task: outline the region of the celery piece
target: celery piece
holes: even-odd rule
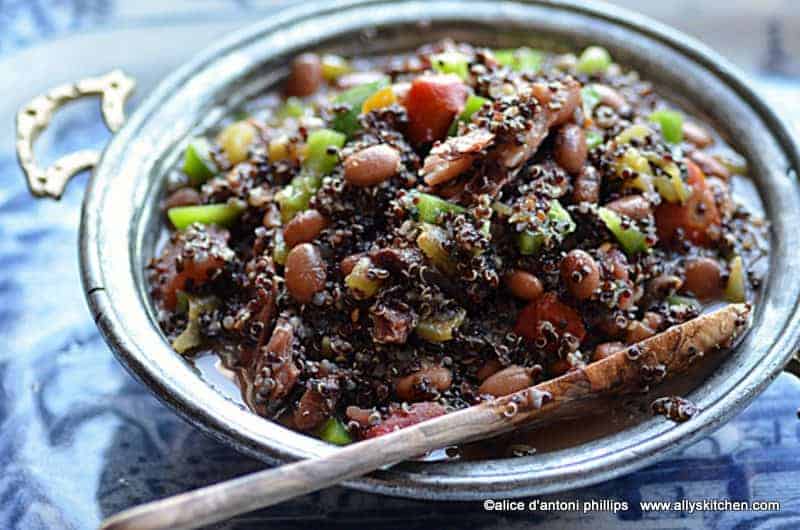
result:
[[[311,198],[317,191],[321,184],[321,177],[316,175],[306,174],[302,174],[293,178],[291,182],[282,189],[276,194],[275,198],[278,203],[283,223],[287,223],[298,213],[308,209]]]
[[[339,132],[328,129],[319,129],[312,132],[308,135],[307,146],[307,156],[304,162],[304,166],[313,173],[317,175],[327,175],[333,170],[339,161],[338,153],[338,149],[344,146],[346,140],[346,136]]]
[[[183,171],[188,177],[191,185],[196,187],[199,186],[216,174],[217,170],[210,156],[210,143],[204,138],[194,138],[190,142],[186,149],[184,157]]]
[[[635,227],[623,228],[622,223],[622,219],[616,212],[601,206],[598,210],[598,215],[608,229],[614,236],[628,255],[633,255],[640,252],[646,252],[648,248],[645,234]]]
[[[588,46],[581,54],[576,65],[576,69],[580,73],[592,75],[598,73],[603,72],[612,64],[612,59],[609,53],[605,48],[598,46]]]
[[[425,341],[437,343],[452,340],[454,330],[461,326],[466,316],[466,311],[459,307],[458,309],[445,315],[437,315],[423,319],[418,323],[414,330],[417,335]]]
[[[350,444],[353,440],[345,425],[339,420],[333,417],[329,417],[326,421],[317,431],[316,434],[320,439],[331,444],[342,446]]]
[[[430,58],[431,65],[434,70],[441,73],[450,74],[454,74],[463,79],[469,78],[469,58],[465,55],[456,51],[447,51],[442,53],[433,55]]]
[[[330,54],[326,54],[321,57],[322,73],[325,80],[329,82],[333,82],[340,77],[352,71],[352,68],[349,62],[341,56]]]
[[[416,241],[419,247],[425,255],[433,264],[439,270],[449,275],[453,275],[457,270],[456,264],[454,263],[445,246],[447,235],[444,230],[435,225],[425,223]]]
[[[332,128],[350,137],[361,127],[358,118],[365,100],[379,89],[383,88],[389,84],[388,77],[370,83],[366,83],[349,89],[338,94],[333,100],[334,106],[347,106],[347,110],[341,110],[337,112],[332,121]]]
[[[218,304],[218,300],[214,297],[194,297],[186,294],[188,306],[188,320],[186,328],[173,340],[172,345],[176,352],[183,354],[201,345],[202,341],[202,336],[199,321],[200,317],[205,313],[213,311]]]
[[[214,225],[225,226],[229,225],[235,221],[245,209],[242,204],[235,202],[230,202],[226,203],[186,206],[181,206],[170,208],[167,213],[169,219],[177,229],[182,230],[194,223],[198,223],[206,225]]]
[[[664,109],[652,113],[649,117],[651,121],[659,124],[663,138],[669,143],[677,144],[683,141],[683,116],[679,111]]]
[[[746,298],[745,273],[743,263],[741,256],[735,256],[730,263],[730,268],[728,280],[724,292],[725,299],[729,302],[734,303],[744,303]]]
[[[357,299],[365,299],[373,297],[381,286],[381,280],[369,277],[369,272],[371,265],[371,260],[365,257],[358,260],[351,272],[345,278],[345,284],[354,294]]]

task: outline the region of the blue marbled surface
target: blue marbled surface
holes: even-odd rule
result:
[[[259,469],[261,465],[209,439],[177,418],[119,366],[98,334],[84,301],[79,278],[76,240],[80,201],[86,176],[73,181],[61,203],[34,200],[28,195],[13,154],[10,105],[0,108],[0,390],[0,529],[95,528],[102,518],[125,507]],[[800,383],[784,374],[746,410],[713,435],[654,467],[597,486],[551,497],[561,499],[609,498],[627,501],[633,508],[621,514],[539,513],[501,514],[485,512],[481,503],[431,503],[388,498],[334,488],[230,521],[218,528],[404,528],[567,529],[800,528]],[[15,72],[0,82],[0,90],[9,98],[24,101],[42,90],[41,82],[19,76],[20,64],[32,64],[40,73],[69,63],[76,77],[102,72],[102,53],[125,58],[124,39],[154,35],[173,24],[176,29],[169,53],[144,59],[129,51],[133,70],[150,61],[154,67],[141,74],[154,80],[168,72],[175,61],[202,46],[191,26],[213,27],[218,34],[274,10],[271,2],[181,1],[167,6],[151,0],[127,3],[104,0],[0,0],[0,72]],[[785,50],[768,39],[762,63],[742,65],[760,73],[759,84],[789,120],[800,120],[798,107],[800,79],[793,76],[798,49]],[[94,106],[80,104],[65,115],[39,145],[48,158],[85,146],[101,146],[107,137]],[[693,499],[778,500],[782,505],[780,512],[641,513],[637,501]],[[102,50],[78,37],[89,32],[120,38],[117,49]]]

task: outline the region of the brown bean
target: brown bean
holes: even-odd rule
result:
[[[489,377],[500,371],[504,366],[496,359],[489,359],[477,370],[476,374],[476,378],[480,381],[485,381]]]
[[[575,249],[569,252],[566,257],[562,260],[561,267],[561,277],[563,281],[572,295],[579,299],[586,299],[591,297],[593,293],[600,285],[600,269],[593,257],[584,251]]]
[[[354,406],[348,406],[345,411],[345,414],[349,420],[356,422],[362,427],[369,427],[371,422],[372,417],[375,412],[375,409],[367,409]]]
[[[682,129],[685,139],[699,148],[705,148],[713,143],[713,139],[707,131],[697,123],[689,121],[685,121],[683,124]]]
[[[644,220],[652,214],[652,208],[650,202],[642,195],[629,195],[607,203],[605,207],[617,213],[631,218],[635,220]]]
[[[340,264],[340,268],[343,274],[346,276],[350,274],[360,259],[366,257],[366,253],[362,252],[347,256],[341,260]]]
[[[677,276],[669,274],[661,274],[650,281],[648,285],[648,293],[655,298],[664,298],[673,294],[683,286],[683,280]]]
[[[291,67],[291,72],[285,86],[285,93],[289,96],[293,96],[302,97],[311,95],[315,93],[323,81],[321,60],[318,55],[311,53],[304,53],[295,58]]]
[[[531,386],[533,382],[532,369],[517,365],[512,365],[490,376],[480,385],[478,390],[480,394],[488,394],[496,397],[508,395]]]
[[[688,259],[684,268],[685,269],[683,290],[690,292],[695,295],[698,299],[705,300],[710,300],[719,296],[722,292],[721,281],[722,271],[721,267],[717,261],[713,259],[704,257]]]
[[[572,80],[563,84],[563,89],[559,90],[555,95],[559,98],[560,108],[553,112],[551,126],[556,126],[561,125],[573,119],[576,109],[580,106],[582,101],[580,84]]]
[[[608,106],[616,110],[618,110],[628,105],[625,98],[615,89],[607,85],[596,83],[592,85],[592,86],[598,94],[600,103]]]
[[[363,187],[377,185],[397,174],[400,168],[400,154],[397,149],[385,144],[379,144],[359,151],[347,157],[344,163],[344,178],[350,184]]]
[[[452,372],[447,368],[440,366],[426,366],[413,373],[398,379],[395,382],[395,391],[398,397],[405,401],[423,401],[431,398],[438,392],[444,392],[449,388],[452,382]]]
[[[625,348],[625,346],[623,343],[616,341],[598,344],[595,349],[592,358],[593,361],[600,361]]]
[[[299,244],[313,241],[328,224],[328,220],[315,209],[309,209],[298,214],[285,225],[283,232],[284,242],[291,248]]]
[[[560,128],[556,133],[554,148],[554,156],[557,163],[569,173],[572,175],[579,175],[585,163],[588,153],[585,135],[582,128],[573,124],[569,124]]]
[[[315,293],[321,291],[324,287],[326,279],[326,270],[324,261],[321,256],[319,250],[315,245],[308,243],[303,243],[294,247],[287,256],[285,270],[285,283],[290,294],[300,303],[309,303]]]
[[[713,175],[727,181],[730,177],[730,172],[723,164],[707,153],[699,150],[696,150],[690,153],[691,160],[697,164],[706,176]]]
[[[525,300],[534,300],[543,294],[543,285],[537,276],[529,272],[521,270],[514,270],[504,277],[505,283],[511,293],[518,298]]]
[[[196,205],[201,203],[201,196],[199,192],[193,188],[189,187],[185,187],[177,190],[170,194],[168,198],[164,201],[164,206],[167,210],[174,207]]]
[[[585,202],[596,204],[599,200],[602,177],[592,165],[584,167],[580,174],[575,178],[574,183],[573,200],[578,203]]]

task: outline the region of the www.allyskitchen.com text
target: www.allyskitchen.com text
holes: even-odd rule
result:
[[[588,513],[595,512],[609,512],[616,513],[629,511],[634,506],[627,501],[608,499],[584,500],[544,500],[540,499],[524,500],[500,500],[488,499],[483,502],[484,510],[496,512],[516,512],[529,511],[544,512],[563,511]],[[726,499],[708,499],[696,500],[682,499],[674,501],[637,501],[637,507],[643,512],[664,512],[669,511],[687,513],[718,511],[752,511],[757,512],[780,511],[781,507],[778,501],[737,501]]]

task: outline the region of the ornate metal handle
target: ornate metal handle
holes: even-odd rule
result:
[[[117,131],[125,121],[124,106],[135,87],[135,80],[120,70],[115,70],[105,75],[84,79],[74,83],[61,85],[34,99],[18,111],[16,121],[16,149],[19,162],[26,176],[30,191],[34,196],[60,199],[69,180],[79,172],[93,167],[99,162],[100,151],[86,149],[65,155],[50,166],[44,169],[37,164],[33,150],[33,144],[41,132],[45,130],[50,123],[55,112],[69,102],[83,97],[97,95],[101,97],[102,116],[109,130],[113,132]]]

